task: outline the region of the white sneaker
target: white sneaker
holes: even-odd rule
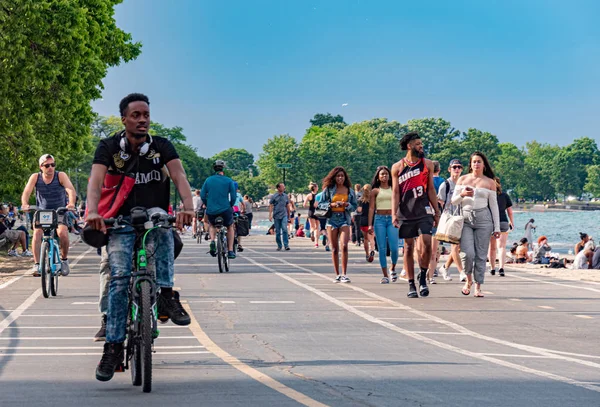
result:
[[[62,276],[67,276],[70,272],[69,264],[68,260],[61,260],[61,270],[60,272]]]
[[[350,283],[351,281],[346,275],[342,275],[340,281],[342,283]]]
[[[342,276],[340,275],[339,275],[332,281],[335,283],[340,283],[341,281]]]
[[[452,279],[449,272],[446,268],[447,267],[443,266],[441,268],[440,266],[440,271],[442,274],[444,280],[447,281],[452,281]]]
[[[405,277],[406,275],[406,270],[404,269],[402,269],[400,275],[401,277]]]
[[[11,257],[18,257],[18,255],[16,251],[16,250],[13,249],[8,251],[7,255]]]
[[[23,257],[31,257],[33,256],[32,252],[31,252],[27,250],[21,253],[22,258]]]
[[[436,284],[436,282],[433,277],[429,280],[429,284]]]
[[[40,270],[39,272],[40,265],[38,264],[34,264],[31,269],[31,272],[34,277],[36,277],[40,276]]]
[[[464,282],[467,281],[467,275],[463,272],[461,272],[460,275],[460,282]]]
[[[383,277],[380,282],[382,284],[389,284],[390,282],[389,278],[387,277]]]

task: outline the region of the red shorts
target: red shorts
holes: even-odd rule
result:
[[[366,233],[367,231],[368,233],[368,228],[369,230],[368,226],[361,226],[360,229],[361,231]]]

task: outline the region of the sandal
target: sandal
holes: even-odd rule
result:
[[[472,283],[467,281],[461,291],[463,295],[467,296],[470,295]]]
[[[367,261],[371,263],[372,261],[373,263],[375,253],[373,252],[375,251],[371,251],[367,259]]]
[[[476,287],[475,290],[474,297],[482,298],[485,296],[482,294],[481,287]]]

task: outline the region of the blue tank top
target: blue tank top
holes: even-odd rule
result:
[[[53,180],[48,184],[45,183],[41,172],[38,174],[38,178],[36,184],[36,204],[39,209],[57,209],[60,207],[65,207],[67,203],[65,187],[60,184],[58,176],[59,172],[56,170]]]

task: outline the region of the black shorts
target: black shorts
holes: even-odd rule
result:
[[[234,210],[230,209],[226,211],[215,215],[207,214],[206,215],[210,224],[214,226],[215,220],[218,216],[223,218],[223,226],[227,227],[233,224],[234,222],[233,215],[233,211]]]
[[[319,222],[320,222],[320,226],[321,230],[325,230],[327,225],[327,218],[318,218]]]
[[[399,238],[406,239],[416,238],[421,235],[433,235],[433,226],[434,220],[432,216],[428,216],[420,219],[400,221]]]

